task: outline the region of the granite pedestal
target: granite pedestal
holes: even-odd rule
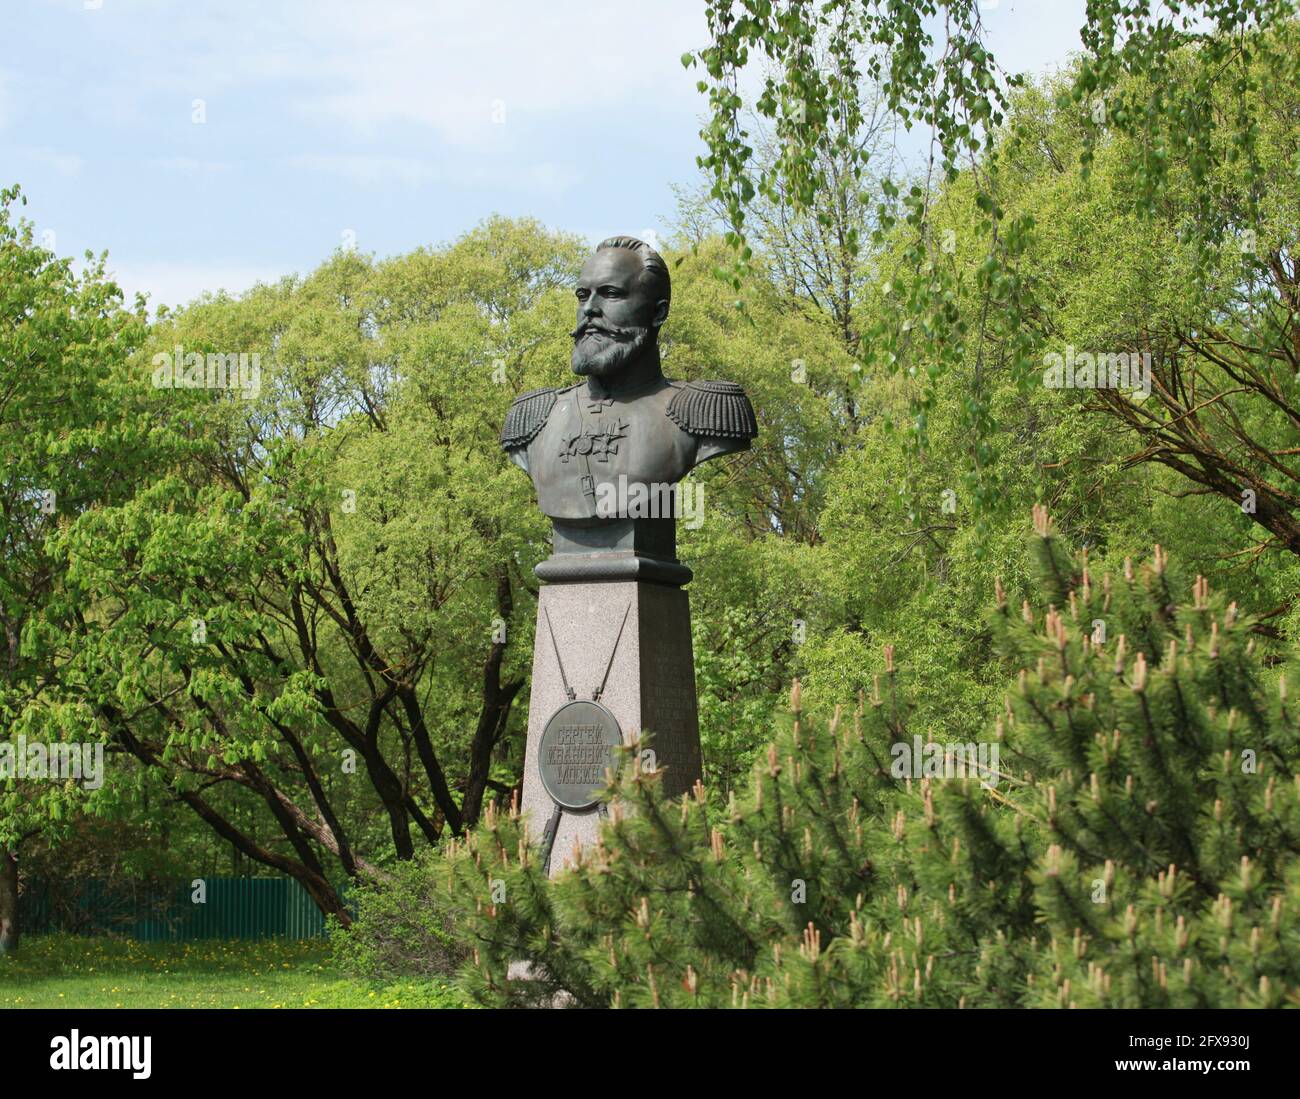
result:
[[[673,560],[642,558],[633,547],[617,552],[557,554],[537,567],[539,577],[550,579],[540,588],[521,806],[534,842],[541,842],[555,806],[543,785],[538,760],[539,743],[549,718],[569,700],[565,680],[577,699],[590,699],[600,689],[599,702],[616,717],[625,746],[636,742],[642,732],[649,729],[654,768],[662,773],[662,789],[670,798],[689,792],[702,774],[688,595],[677,583],[690,578],[690,571]],[[571,861],[575,843],[582,847],[595,843],[602,811],[598,808],[561,812],[549,860],[552,877]],[[648,573],[665,579],[639,579]]]

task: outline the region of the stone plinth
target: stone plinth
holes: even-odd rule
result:
[[[702,774],[688,594],[679,587],[643,580],[567,581],[544,584],[540,591],[532,677],[522,802],[532,840],[540,843],[554,806],[542,783],[537,758],[539,742],[548,720],[566,702],[565,677],[579,699],[590,699],[605,679],[600,701],[617,719],[625,745],[631,744],[642,730],[651,730],[655,766],[663,772],[663,789],[670,797],[688,792]],[[596,841],[601,811],[595,808],[581,812],[563,811],[552,850],[552,876],[570,862],[575,842],[583,847]]]

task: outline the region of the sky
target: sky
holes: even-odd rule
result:
[[[342,244],[384,256],[452,241],[492,214],[528,216],[596,242],[609,234],[666,234],[675,209],[673,185],[696,186],[704,101],[679,57],[709,43],[702,0],[474,0],[21,0],[0,0],[0,185],[21,184],[29,202],[23,213],[60,256],[108,250],[110,268],[127,294],[149,292],[151,306],[184,304],[206,290],[237,291],[314,267]],[[1040,73],[1060,65],[1077,46],[1085,0],[980,0],[990,45],[1006,70]]]

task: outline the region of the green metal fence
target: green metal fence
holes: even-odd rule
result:
[[[269,938],[308,939],[324,934],[325,919],[298,881],[287,878],[205,878],[203,903],[197,903],[191,881],[159,881],[107,882],[87,879],[76,883],[29,880],[20,894],[20,925],[27,934],[60,931],[82,934],[115,934],[143,941],[186,941],[204,939],[240,940]]]

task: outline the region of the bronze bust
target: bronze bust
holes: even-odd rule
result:
[[[517,397],[508,412],[501,441],[512,460],[531,475],[542,511],[554,521],[554,556],[536,569],[542,579],[647,579],[679,585],[689,579],[690,571],[676,562],[674,516],[609,509],[610,499],[627,500],[626,486],[645,486],[644,499],[679,482],[695,466],[711,458],[748,448],[758,429],[753,409],[741,386],[725,381],[678,382],[663,377],[657,336],[670,311],[670,276],[662,257],[641,240],[615,236],[602,242],[584,265],[576,289],[578,304],[571,369],[584,379],[571,387],[538,389]]]

